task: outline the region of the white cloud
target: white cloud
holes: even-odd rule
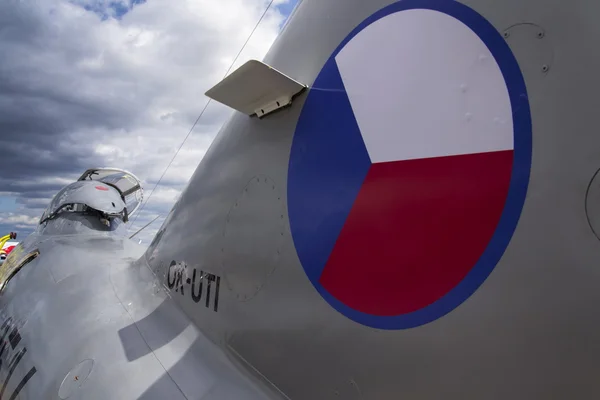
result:
[[[0,213],[0,224],[10,224],[19,225],[22,227],[26,227],[28,228],[37,225],[39,218],[32,217],[25,215],[21,214],[9,213]]]
[[[12,225],[31,226],[35,224],[52,194],[90,167],[113,166],[130,170],[144,182],[147,197],[207,101],[203,93],[221,79],[268,4],[269,0],[152,0],[135,6],[118,20],[112,0],[39,0],[32,2],[0,1],[0,23],[7,32],[0,37],[0,131],[9,133],[0,142],[11,146],[11,154],[0,159],[0,167],[9,174],[0,179],[4,192],[18,195],[21,208],[16,214],[0,214],[0,227]],[[230,110],[212,102],[174,162],[131,231],[144,225],[160,211],[164,217],[193,173]],[[261,59],[275,39],[284,20],[276,8],[272,6],[236,63],[236,67],[250,58]],[[161,218],[144,232],[145,242],[160,225]],[[131,3],[127,0],[121,0],[123,8]]]

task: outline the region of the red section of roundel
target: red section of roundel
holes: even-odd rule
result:
[[[389,316],[412,312],[433,303],[447,293],[462,280],[479,259],[492,236],[502,213],[508,191],[512,168],[513,150],[496,152],[392,162],[373,164],[360,191],[320,278],[320,282],[330,294],[353,309],[374,315]]]

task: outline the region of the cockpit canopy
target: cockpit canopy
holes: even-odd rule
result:
[[[82,181],[90,180],[102,182],[115,188],[119,191],[126,205],[128,214],[131,215],[139,208],[143,200],[143,189],[140,181],[136,176],[129,172],[121,169],[113,168],[94,168],[86,170],[84,174],[77,180]]]
[[[70,184],[58,192],[40,219],[40,223],[53,219],[63,212],[94,213],[105,220],[111,220],[117,218],[127,222],[131,214],[137,210],[143,199],[143,191],[139,179],[129,172],[114,168],[96,168],[87,170],[75,183]]]

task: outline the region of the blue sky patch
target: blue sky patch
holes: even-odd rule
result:
[[[16,210],[16,197],[8,196],[0,196],[0,212],[11,212],[15,210]]]
[[[81,5],[85,10],[93,12],[105,20],[111,17],[113,18],[120,19],[137,5],[145,3],[147,0],[132,0],[114,1],[108,2],[100,0],[92,1],[82,5],[80,2],[71,0],[73,3]]]
[[[118,0],[109,2],[98,0],[91,1],[86,4],[81,4],[81,1],[77,0],[70,0],[75,4],[81,5],[85,10],[93,12],[99,16],[104,20],[111,18],[120,19],[137,5],[145,3],[148,0]],[[276,7],[282,15],[284,15],[287,19],[297,4],[299,0],[290,0],[282,4],[281,4]]]
[[[298,0],[289,0],[288,2],[278,5],[277,8],[281,13],[283,15],[287,17],[285,18],[289,17],[289,16],[298,2]]]

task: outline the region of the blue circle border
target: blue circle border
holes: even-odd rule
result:
[[[453,0],[400,0],[376,12],[359,24],[340,44],[324,65],[337,55],[348,42],[367,26],[386,16],[396,12],[415,9],[426,9],[445,13],[461,21],[481,39],[491,52],[500,68],[508,89],[513,116],[514,140],[513,167],[507,199],[499,222],[490,242],[478,261],[462,281],[442,298],[423,308],[410,313],[394,316],[378,316],[365,313],[350,308],[334,297],[319,283],[318,279],[307,274],[312,284],[324,299],[341,314],[361,324],[375,328],[391,330],[406,329],[424,325],[446,315],[465,301],[482,285],[500,260],[510,241],[515,230],[523,208],[528,188],[531,167],[532,145],[532,125],[528,98],[524,79],[517,61],[501,34],[485,18],[469,7]]]

